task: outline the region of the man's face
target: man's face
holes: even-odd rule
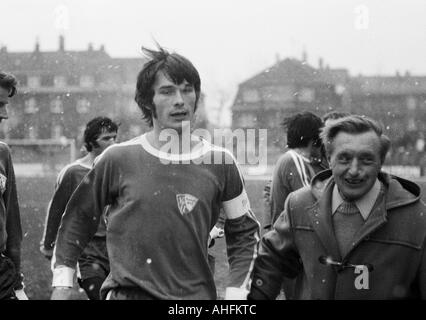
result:
[[[339,132],[332,143],[332,151],[329,159],[334,179],[342,196],[349,201],[354,201],[359,199],[367,193],[373,186],[381,168],[380,151],[380,139],[374,131],[357,134],[351,134],[343,132]]]
[[[96,140],[98,147],[93,147],[93,149],[92,149],[96,154],[97,155],[101,154],[105,149],[111,145],[115,144],[117,133],[118,132],[109,132],[103,131]]]
[[[194,87],[185,80],[180,84],[176,84],[167,77],[161,70],[156,76],[156,80],[153,86],[154,95],[153,98],[153,102],[156,112],[156,118],[153,118],[153,122],[154,128],[163,129],[173,129],[180,133],[182,129],[182,122],[184,121],[188,123],[193,120],[195,110],[196,96]]]
[[[0,88],[0,122],[4,119],[8,119],[7,109],[6,107],[9,102],[9,99],[11,98],[8,97],[9,93],[9,91],[1,87]]]

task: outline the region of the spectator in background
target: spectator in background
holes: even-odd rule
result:
[[[20,272],[21,262],[21,249],[22,233],[14,170],[9,147],[4,143],[0,141],[0,246],[0,299],[13,300],[27,300],[24,290],[23,277]],[[17,82],[15,76],[0,71],[0,122],[8,118],[7,107],[10,98],[14,96],[17,92]]]

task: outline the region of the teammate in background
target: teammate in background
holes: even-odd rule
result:
[[[87,155],[64,167],[59,174],[52,199],[49,204],[46,220],[43,238],[41,244],[40,250],[49,260],[52,257],[59,226],[67,204],[72,194],[77,187],[92,167],[95,158],[103,152],[108,147],[114,143],[117,135],[118,125],[108,118],[104,117],[96,117],[87,123],[84,133],[84,147],[88,151]],[[99,300],[99,293],[102,284],[109,272],[109,265],[106,247],[106,227],[104,219],[102,217],[97,231],[79,258],[78,263],[80,274],[78,278],[79,285],[84,289],[90,300]]]
[[[269,222],[265,228],[271,227],[282,211],[284,207],[284,203],[289,193],[309,184],[311,179],[315,173],[311,165],[311,159],[314,155],[318,155],[321,145],[321,141],[319,138],[320,130],[322,126],[322,120],[317,116],[310,112],[302,112],[284,119],[282,126],[287,129],[287,145],[289,150],[282,155],[278,160],[274,169],[271,188],[271,215],[268,222]]]
[[[96,230],[97,221],[106,205],[110,206],[108,218],[107,243],[111,271],[101,290],[102,298],[111,299],[216,299],[216,289],[213,276],[207,259],[209,233],[218,220],[220,208],[225,209],[225,232],[230,270],[230,283],[225,294],[225,299],[245,299],[250,285],[252,265],[257,253],[259,237],[259,224],[252,212],[237,164],[229,151],[212,145],[199,137],[190,134],[201,90],[199,74],[191,62],[181,55],[159,48],[159,51],[142,49],[150,59],[138,74],[135,99],[142,111],[144,119],[152,126],[152,130],[135,139],[110,147],[95,162],[94,166],[72,196],[63,218],[56,243],[52,299],[68,299],[71,294],[72,280],[78,256]]]
[[[28,299],[24,292],[23,277],[20,272],[22,231],[21,227],[20,214],[17,196],[16,185],[13,165],[9,147],[4,143],[0,141],[0,241],[0,300],[26,300]],[[17,91],[16,87],[17,83],[16,78],[12,75],[0,71],[0,122],[5,119],[8,119],[7,109],[6,107],[9,102],[9,99],[15,95]]]

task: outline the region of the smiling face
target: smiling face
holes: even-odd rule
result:
[[[153,119],[153,125],[155,130],[170,129],[174,129],[180,134],[182,130],[182,122],[189,123],[193,120],[194,116],[196,100],[196,94],[193,85],[189,84],[185,79],[181,84],[176,84],[171,80],[161,71],[156,74],[156,80],[153,86],[154,95],[153,98],[153,103],[156,115]]]
[[[342,196],[349,201],[354,201],[359,199],[365,195],[373,186],[380,171],[382,164],[380,158],[380,139],[374,131],[368,131],[368,132],[356,134],[351,134],[344,132],[339,132],[335,137],[332,143],[332,147],[329,161],[335,182]]]

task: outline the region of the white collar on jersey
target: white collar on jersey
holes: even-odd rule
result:
[[[212,148],[208,142],[200,137],[191,134],[191,139],[196,139],[200,141],[195,150],[189,153],[175,154],[168,153],[157,149],[148,142],[147,138],[145,133],[140,138],[140,142],[142,147],[149,153],[156,157],[166,160],[171,161],[187,161],[197,159],[204,155],[208,152],[212,150]]]

